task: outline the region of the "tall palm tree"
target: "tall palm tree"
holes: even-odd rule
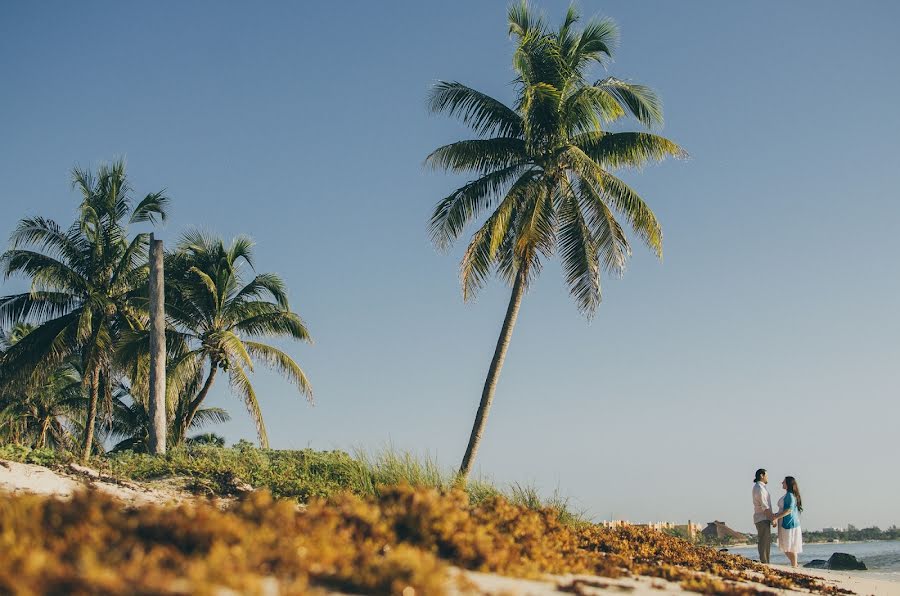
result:
[[[523,295],[541,270],[543,261],[558,250],[571,294],[582,312],[592,317],[601,299],[600,270],[621,275],[632,250],[616,215],[625,220],[635,232],[658,256],[662,255],[662,231],[656,217],[638,194],[611,172],[622,167],[639,167],[649,162],[684,153],[674,142],[648,132],[607,132],[606,126],[630,114],[648,128],[662,123],[661,101],[650,88],[611,77],[589,82],[589,67],[608,64],[617,40],[617,28],[611,20],[590,20],[578,29],[579,13],[571,6],[560,28],[553,30],[523,2],[508,9],[509,31],[516,43],[513,59],[516,98],[511,106],[458,82],[437,82],[429,97],[430,110],[460,117],[479,137],[442,146],[429,155],[425,163],[445,171],[473,173],[477,177],[438,202],[430,222],[433,241],[440,249],[448,248],[471,222],[489,214],[472,237],[461,261],[461,278],[464,300],[472,298],[493,271],[513,288],[485,383],[476,417],[459,473],[461,480],[468,479],[480,442]]]
[[[232,391],[241,398],[256,426],[261,446],[268,447],[268,438],[259,402],[248,373],[253,371],[255,359],[273,368],[295,385],[311,401],[312,388],[306,375],[298,364],[282,350],[256,339],[262,337],[283,337],[311,343],[309,332],[300,317],[290,309],[285,284],[279,276],[271,273],[260,273],[245,281],[244,267],[253,268],[252,240],[242,236],[237,238],[228,246],[220,239],[194,231],[185,234],[174,255],[169,255],[166,268],[169,279],[166,300],[167,315],[184,345],[190,347],[171,364],[172,376],[176,383],[183,383],[182,379],[191,379],[202,369],[206,369],[205,379],[192,399],[183,401],[175,417],[179,442],[183,442],[212,386],[220,369],[227,373]]]
[[[141,233],[129,237],[128,225],[165,219],[168,200],[161,191],[147,195],[135,206],[123,161],[101,166],[96,175],[76,167],[73,171],[73,186],[81,193],[82,199],[77,220],[66,231],[52,220],[36,217],[21,220],[11,236],[11,247],[0,256],[0,265],[6,277],[19,273],[32,279],[29,292],[0,297],[0,322],[28,321],[36,324],[36,328],[6,352],[6,375],[26,375],[40,366],[53,368],[74,355],[79,359],[89,397],[84,424],[82,455],[86,459],[90,457],[100,397],[110,402],[115,372],[112,365],[115,346],[123,330],[140,328],[146,325],[147,314],[135,306],[134,298],[144,292],[148,275],[147,254],[149,234]]]

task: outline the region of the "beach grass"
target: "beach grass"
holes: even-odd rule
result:
[[[266,489],[275,497],[293,499],[303,504],[314,498],[327,498],[345,491],[361,497],[379,497],[383,488],[404,485],[416,488],[430,488],[447,491],[460,486],[455,470],[443,466],[430,454],[414,454],[388,446],[376,451],[354,450],[352,455],[344,451],[288,450],[259,449],[244,440],[231,447],[197,446],[172,449],[163,457],[128,451],[116,452],[95,456],[88,462],[91,466],[113,477],[135,481],[150,481],[171,478],[184,479],[187,489],[211,496],[230,495],[237,484],[246,483],[252,487]],[[485,477],[476,477],[465,482],[465,490],[471,502],[477,504],[501,495],[513,503],[533,510],[548,509],[555,511],[562,523],[584,523],[588,520],[584,512],[571,509],[569,500],[556,491],[545,499],[535,486],[519,483],[502,488]],[[47,466],[63,466],[79,460],[77,454],[15,445],[0,446],[0,459]]]

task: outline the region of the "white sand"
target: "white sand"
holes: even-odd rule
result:
[[[900,596],[900,582],[894,582],[881,579],[868,578],[864,575],[865,571],[852,574],[845,572],[830,570],[799,568],[793,569],[789,566],[779,565],[772,565],[772,567],[786,571],[799,573],[825,579],[829,584],[848,589],[863,596],[874,595],[880,596],[895,595]]]
[[[91,469],[73,465],[66,469],[54,470],[41,466],[0,460],[0,490],[12,493],[30,493],[68,499],[79,489],[90,487],[123,501],[126,505],[137,506],[150,503],[161,504],[182,502],[194,497],[188,493],[165,483],[146,485],[120,481]]]
[[[473,583],[482,594],[498,595],[547,596],[573,593],[586,596],[605,594],[630,594],[634,596],[651,596],[655,594],[697,594],[682,589],[678,583],[648,577],[614,579],[601,577],[581,576],[548,576],[545,581],[526,580],[454,569],[456,577],[461,575]],[[786,566],[773,566],[783,570],[796,572],[824,579],[828,584],[847,589],[861,596],[883,596],[900,595],[900,583],[868,578],[836,571],[799,569],[792,569]],[[808,592],[789,590],[779,590],[759,584],[749,584],[759,589],[782,594],[808,594]],[[463,596],[468,593],[458,587],[455,576],[451,582],[450,595]]]
[[[556,576],[548,576],[545,581],[519,579],[491,574],[454,569],[454,578],[450,581],[449,596],[465,596],[473,593],[457,585],[457,577],[461,575],[476,587],[477,593],[489,595],[508,595],[541,596],[568,594],[576,594],[587,596],[598,594],[630,594],[636,596],[648,596],[671,593],[685,593],[677,583],[647,577],[633,578],[609,578],[578,575]]]

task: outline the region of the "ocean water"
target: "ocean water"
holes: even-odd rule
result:
[[[847,553],[855,556],[867,565],[869,571],[850,572],[861,575],[900,582],[900,541],[872,541],[868,542],[804,544],[803,551],[799,556],[798,561],[802,565],[814,559],[822,559],[827,560],[835,552]],[[758,561],[757,546],[728,549],[730,553],[744,556]],[[771,553],[771,562],[777,564],[790,564],[785,556],[773,543]]]

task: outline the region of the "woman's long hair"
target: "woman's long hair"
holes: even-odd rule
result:
[[[795,496],[797,503],[797,508],[799,512],[803,512],[802,498],[800,493],[799,486],[795,478],[791,476],[785,476],[785,482],[787,486],[787,491]]]

